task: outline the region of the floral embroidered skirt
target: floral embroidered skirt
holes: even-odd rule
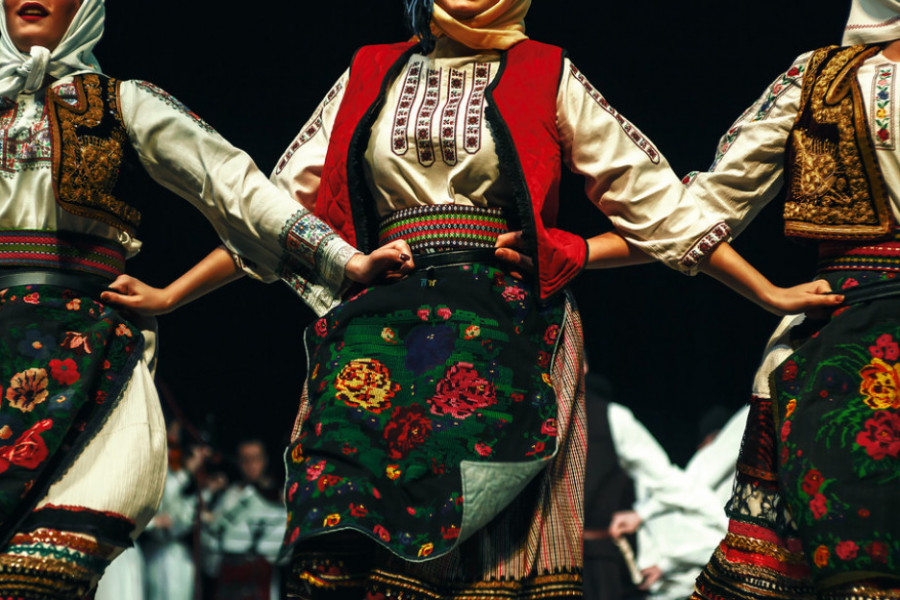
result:
[[[92,448],[112,419],[141,357],[144,339],[139,330],[124,320],[114,310],[78,293],[52,286],[21,286],[0,290],[0,502],[0,596],[25,599],[76,598],[88,592],[111,558],[128,545],[135,526],[134,516],[104,509],[120,505],[80,502],[86,488],[105,489],[114,486],[118,495],[127,495],[129,480],[82,482],[82,477],[91,468],[78,457],[99,455],[103,449]],[[148,505],[159,498],[151,477],[146,479]],[[117,472],[107,469],[106,476],[114,478]]]
[[[836,311],[828,321],[806,321],[789,331],[793,351],[770,375],[771,398],[754,397],[739,460],[735,492],[727,508],[730,519],[729,533],[698,580],[695,598],[837,598],[900,598],[900,515],[894,506],[900,495],[900,319],[900,295],[851,304]],[[825,275],[835,290],[894,277],[885,273],[844,271]]]
[[[396,285],[369,288],[308,328],[309,378],[293,441],[287,453],[288,545],[295,545],[289,597],[343,598],[404,592],[410,598],[487,598],[503,589],[502,597],[581,597],[581,499],[584,446],[570,437],[583,428],[580,323],[564,295],[544,306],[535,303],[529,287],[491,265],[475,263],[422,270]]]

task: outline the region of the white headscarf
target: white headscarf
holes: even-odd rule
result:
[[[0,96],[12,99],[21,92],[31,93],[41,88],[47,74],[57,79],[79,72],[101,72],[100,67],[92,52],[93,48],[101,38],[104,30],[105,10],[104,0],[84,0],[79,8],[61,41],[52,52],[42,46],[33,46],[29,55],[18,50],[9,38],[3,1],[0,0],[0,72]]]
[[[847,46],[859,44],[870,44],[891,41],[900,38],[900,1],[892,0],[852,0],[849,18],[843,34],[842,45]]]

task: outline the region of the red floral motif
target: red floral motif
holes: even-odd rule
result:
[[[545,343],[549,345],[554,344],[558,336],[559,332],[559,326],[556,324],[551,324],[547,329],[544,334],[543,338]]]
[[[780,438],[782,442],[786,442],[786,441],[790,434],[791,430],[791,421],[785,420],[782,425],[780,434]]]
[[[324,337],[327,332],[327,323],[325,318],[321,318],[316,321],[315,326],[315,330],[316,334],[320,337]]]
[[[782,370],[782,379],[785,381],[791,381],[795,379],[798,373],[798,367],[795,361],[789,359],[784,365],[781,370]]]
[[[869,347],[869,351],[873,357],[896,362],[900,357],[900,345],[894,341],[890,334],[883,334],[876,339],[875,345]]]
[[[872,558],[873,562],[886,564],[888,560],[890,550],[887,544],[882,541],[874,541],[865,546],[865,552]]]
[[[813,495],[817,494],[824,480],[822,475],[817,469],[812,469],[806,473],[801,484],[802,489],[806,494]]]
[[[23,302],[31,304],[39,304],[40,297],[38,292],[34,292],[23,297]]]
[[[457,419],[464,419],[473,414],[476,410],[490,406],[496,403],[496,393],[495,386],[487,380],[479,376],[473,364],[460,362],[449,368],[444,378],[437,384],[436,393],[429,401],[431,405],[431,412],[436,415],[449,415]]]
[[[869,456],[876,460],[881,460],[887,457],[897,458],[900,453],[900,415],[885,411],[879,411],[870,419],[865,422],[864,429],[857,434],[856,439],[857,444],[864,447]]]
[[[342,482],[343,478],[333,475],[325,475],[320,477],[317,483],[317,487],[320,492],[324,491],[326,487],[334,486]]]
[[[368,509],[364,505],[352,503],[350,505],[350,512],[352,516],[357,517],[365,517],[368,513]]]
[[[557,436],[557,423],[555,418],[551,418],[542,423],[541,432],[544,435],[553,436]]]
[[[459,536],[460,530],[456,525],[452,525],[449,527],[441,526],[441,534],[444,540],[448,540],[457,539]]]
[[[841,560],[850,560],[856,558],[858,553],[859,547],[855,542],[848,540],[838,542],[835,548],[835,553]]]
[[[385,542],[389,542],[391,538],[389,533],[381,524],[374,526],[373,531],[381,540]]]
[[[407,407],[398,407],[394,409],[390,421],[385,427],[383,434],[389,448],[388,456],[396,460],[404,458],[413,450],[423,444],[429,438],[432,428],[431,419],[426,415],[425,408],[419,405],[415,405]]]
[[[51,370],[51,377],[62,385],[71,385],[80,379],[80,375],[77,370],[77,365],[74,360],[69,357],[64,360],[54,359],[50,361],[49,365]]]
[[[53,423],[52,419],[45,419],[35,424],[18,438],[14,444],[0,448],[0,472],[6,471],[11,464],[28,469],[35,469],[48,457],[48,450],[45,443],[40,434],[52,427]]]
[[[492,452],[492,448],[488,445],[482,442],[478,442],[480,443],[476,443],[474,448],[477,453],[481,456],[489,456]]]
[[[452,315],[451,309],[444,307],[438,308],[436,312],[437,316],[444,320],[449,319]]]
[[[815,519],[820,519],[826,515],[828,511],[828,505],[826,497],[820,493],[816,493],[810,501],[809,506]]]

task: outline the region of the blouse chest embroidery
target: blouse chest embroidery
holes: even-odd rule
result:
[[[892,107],[896,67],[892,64],[878,67],[872,85],[871,128],[875,149],[895,150],[895,112]]]
[[[459,159],[459,144],[458,140],[460,113],[464,112],[462,147],[467,154],[475,154],[481,149],[485,95],[491,76],[491,65],[487,63],[476,63],[469,68],[459,69],[426,68],[424,61],[418,61],[410,64],[406,71],[394,113],[391,134],[391,151],[398,156],[404,156],[411,144],[415,144],[417,162],[426,168],[432,166],[436,159],[436,147],[440,148],[441,158],[446,165],[455,166]],[[467,87],[466,78],[472,79],[471,87]],[[413,127],[411,140],[409,131],[412,122]],[[446,86],[446,94],[442,96],[442,89]],[[418,110],[413,115],[413,109],[418,104]]]
[[[434,163],[435,156],[432,138],[432,124],[433,116],[439,102],[440,92],[441,70],[435,70],[429,69],[426,78],[425,96],[418,113],[416,128],[416,141],[418,160],[423,166],[428,167]]]
[[[478,63],[474,67],[473,89],[469,99],[466,116],[465,141],[465,151],[470,154],[474,154],[481,148],[481,124],[483,113],[485,92],[490,80],[490,64]]]
[[[418,90],[420,75],[423,66],[423,62],[413,62],[407,71],[401,94],[395,112],[394,125],[392,139],[392,151],[399,156],[404,156],[408,149],[408,126],[411,109]]]
[[[449,166],[457,165],[457,154],[456,131],[460,104],[465,92],[465,73],[454,69],[450,69],[448,81],[448,99],[443,111],[441,122],[441,149],[444,162]]]
[[[601,95],[599,91],[590,84],[585,77],[574,65],[570,65],[571,73],[572,77],[583,86],[588,94],[595,102],[615,119],[626,133],[631,141],[642,151],[646,154],[653,164],[659,164],[660,160],[660,154],[653,144],[632,124],[613,108],[605,98]]]
[[[14,103],[4,104],[0,118],[0,130],[2,134],[0,141],[0,173],[5,178],[12,178],[19,172],[51,167],[52,147],[48,115],[43,96],[35,98],[33,102],[24,99]]]

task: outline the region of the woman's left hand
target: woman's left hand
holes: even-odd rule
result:
[[[140,315],[153,316],[167,313],[174,309],[174,303],[167,290],[153,287],[148,285],[136,278],[122,274],[113,283],[108,286],[112,291],[105,291],[101,293],[100,298],[103,302],[116,305]]]
[[[837,308],[844,300],[844,296],[840,294],[832,294],[830,285],[823,279],[810,282],[787,288],[776,287],[767,299],[767,304],[766,308],[772,312],[781,316],[804,312],[813,316],[821,316],[822,312]]]
[[[375,250],[370,254],[355,254],[348,262],[345,268],[346,277],[357,283],[370,284],[380,278],[388,280],[403,278],[413,270],[414,266],[411,250],[405,241],[401,239],[385,245]]]

